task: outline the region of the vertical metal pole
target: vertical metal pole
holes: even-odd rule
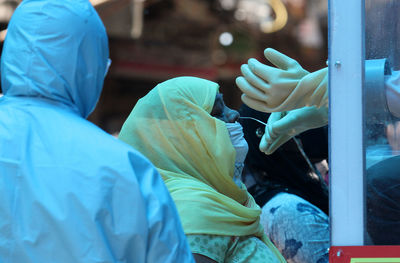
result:
[[[362,91],[364,75],[364,15],[365,11],[364,0],[353,0],[349,1],[337,0],[329,0],[329,80],[330,102],[330,169],[331,173],[330,188],[331,246],[364,245],[364,163],[365,158],[363,144],[363,98]]]

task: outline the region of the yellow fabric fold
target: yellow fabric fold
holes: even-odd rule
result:
[[[261,211],[245,188],[239,188],[232,179],[234,167],[235,153],[225,123],[215,118],[210,115],[218,89],[218,84],[207,80],[193,77],[178,77],[159,84],[136,104],[121,130],[119,138],[132,146],[146,156],[158,169],[177,207],[185,234],[206,234],[236,236],[254,235],[260,237],[276,254],[281,261],[285,262],[283,258],[266,236],[259,221]]]

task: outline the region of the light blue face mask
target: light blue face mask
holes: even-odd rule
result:
[[[244,161],[248,152],[248,145],[246,140],[245,140],[242,126],[237,122],[233,123],[226,123],[226,126],[230,135],[230,137],[232,144],[236,151],[235,166],[234,174],[233,179],[240,188],[241,184],[241,177],[244,165]]]

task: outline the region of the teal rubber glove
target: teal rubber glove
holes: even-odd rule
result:
[[[283,144],[295,136],[307,130],[321,127],[327,125],[328,121],[328,107],[322,107],[318,108],[314,106],[310,107],[305,107],[286,112],[275,112],[270,115],[265,131],[259,146],[260,150],[266,154],[271,154]]]
[[[327,106],[328,102],[327,82],[327,68],[311,73],[302,68],[298,62],[283,54],[271,48],[267,48],[264,52],[265,58],[277,67],[268,66],[255,59],[249,59],[248,64],[242,65],[241,69],[242,75],[236,79],[236,84],[243,93],[242,100],[248,106],[259,111],[266,112],[279,112],[286,111],[307,106],[315,105],[318,107]]]

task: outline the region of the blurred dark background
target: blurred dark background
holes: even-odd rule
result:
[[[111,66],[105,81],[103,92],[96,109],[88,119],[110,133],[116,134],[139,98],[143,96],[158,83],[170,78],[183,75],[202,77],[219,83],[226,102],[232,109],[241,106],[240,93],[235,84],[235,79],[240,73],[240,65],[253,57],[265,62],[262,51],[268,47],[274,48],[296,59],[306,70],[313,71],[325,66],[327,58],[327,0],[91,0],[103,21],[109,36]],[[0,0],[0,39],[2,43],[6,34],[7,23],[20,0]]]

